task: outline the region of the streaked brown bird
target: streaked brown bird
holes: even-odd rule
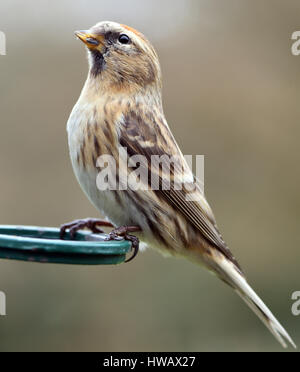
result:
[[[192,199],[188,187],[178,188],[174,186],[176,182],[171,182],[170,187],[164,187],[166,174],[161,166],[158,170],[156,188],[148,179],[149,187],[144,189],[129,188],[122,191],[119,187],[102,190],[97,181],[99,170],[99,156],[108,155],[115,161],[117,172],[117,186],[121,184],[121,174],[133,171],[129,166],[127,157],[142,155],[148,162],[140,166],[151,176],[154,170],[147,168],[154,156],[162,156],[175,157],[178,161],[171,171],[172,181],[178,180],[175,168],[185,169],[184,178],[185,184],[194,182],[193,174],[189,171],[185,160],[170,130],[164,115],[162,103],[162,77],[158,57],[151,43],[139,32],[127,26],[112,22],[100,22],[89,30],[76,32],[77,37],[87,46],[89,65],[88,77],[80,97],[71,114],[67,126],[70,154],[75,174],[83,190],[94,205],[110,222],[103,222],[96,220],[86,220],[64,225],[62,229],[62,234],[69,228],[73,234],[80,228],[88,227],[95,232],[99,232],[101,225],[120,227],[111,234],[112,238],[122,234],[128,239],[135,239],[129,234],[135,231],[143,243],[160,251],[165,255],[179,256],[206,267],[234,289],[258,316],[281,344],[286,348],[286,340],[295,347],[294,343],[288,334],[265,305],[248,284],[240,267],[224,241],[217,227],[214,215],[198,184],[194,185]],[[121,147],[126,149],[126,156],[118,151]]]

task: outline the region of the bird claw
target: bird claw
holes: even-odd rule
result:
[[[123,226],[114,230],[110,233],[108,238],[104,239],[107,241],[118,241],[123,240],[130,241],[132,244],[133,255],[127,260],[126,259],[125,263],[128,263],[132,261],[137,255],[139,251],[139,239],[135,236],[128,234],[132,232],[137,232],[141,231],[141,228],[137,226]]]
[[[98,219],[93,219],[89,218],[87,219],[75,220],[75,221],[65,224],[61,225],[60,230],[60,239],[63,240],[66,232],[68,229],[72,240],[73,239],[74,239],[77,232],[78,231],[87,228],[96,234],[104,233],[104,231],[97,226],[110,227],[114,227],[111,223],[107,221],[103,221]]]

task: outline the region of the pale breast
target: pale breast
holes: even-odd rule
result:
[[[113,191],[100,191],[97,185],[97,180],[100,170],[97,166],[97,159],[102,155],[107,153],[107,149],[104,143],[102,143],[101,138],[105,139],[104,134],[107,128],[103,128],[103,119],[101,119],[101,112],[103,115],[102,105],[98,101],[98,105],[94,104],[87,104],[77,103],[74,108],[68,121],[67,128],[70,156],[74,172],[81,187],[89,199],[96,208],[115,225],[126,224],[127,220],[121,196],[117,193]]]

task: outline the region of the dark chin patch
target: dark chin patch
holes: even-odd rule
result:
[[[91,74],[95,77],[99,75],[102,71],[104,68],[105,63],[103,55],[97,50],[93,50],[91,51],[92,61],[92,65]]]

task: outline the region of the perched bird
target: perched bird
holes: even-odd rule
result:
[[[68,228],[73,236],[77,230],[86,227],[98,233],[101,225],[120,227],[111,234],[111,239],[122,235],[136,243],[131,233],[136,232],[136,236],[144,243],[167,255],[183,257],[197,264],[202,264],[235,290],[264,323],[282,345],[286,348],[286,340],[295,347],[291,338],[262,301],[248,284],[241,268],[224,241],[217,227],[214,215],[191,171],[185,171],[182,183],[194,185],[191,198],[189,187],[178,188],[174,186],[179,179],[176,173],[177,167],[187,170],[187,164],[170,130],[164,115],[162,103],[162,77],[158,57],[153,47],[144,35],[130,27],[112,22],[101,22],[86,31],[79,31],[74,34],[87,46],[89,65],[88,77],[78,101],[72,111],[67,126],[70,155],[75,174],[82,188],[90,200],[99,211],[108,218],[109,222],[103,222],[96,220],[85,220],[63,225],[61,230],[62,236]],[[128,163],[128,157],[142,155],[149,163],[140,164],[148,175],[152,176],[152,168],[148,168],[154,156],[174,156],[177,160],[177,165],[171,167],[171,182],[169,187],[164,187],[167,174],[161,166],[156,171],[156,187],[149,181],[148,189],[135,189],[130,187],[126,190],[120,189],[122,175],[126,169],[129,174],[132,170]],[[115,161],[117,172],[117,187],[101,190],[97,182],[100,167],[97,158],[107,154]],[[120,148],[126,148],[126,158],[123,151],[120,157]]]

